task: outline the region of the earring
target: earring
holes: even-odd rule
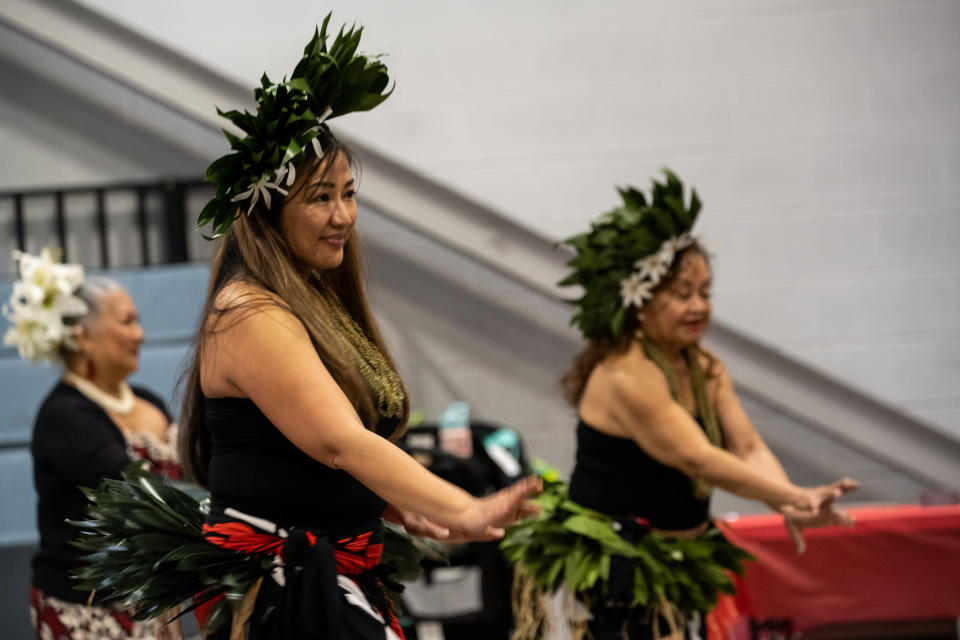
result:
[[[642,324],[645,317],[642,310],[637,313],[638,326],[634,334],[636,339],[641,340],[644,336],[642,329]]]

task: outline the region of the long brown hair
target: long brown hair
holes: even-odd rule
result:
[[[584,348],[575,356],[572,366],[561,379],[561,385],[566,400],[575,407],[578,406],[590,375],[596,366],[610,355],[626,352],[634,338],[639,325],[637,309],[632,309],[626,315],[622,331],[617,339],[611,336],[588,340]],[[676,254],[667,272],[653,290],[654,294],[670,286],[676,278],[684,257],[692,253],[697,253],[710,265],[709,254],[699,241],[695,242]],[[710,365],[707,370],[707,378],[714,377],[713,357],[707,352],[703,351],[709,359]]]
[[[192,360],[181,381],[183,390],[182,425],[178,443],[181,463],[187,477],[206,486],[210,449],[210,436],[206,423],[204,399],[200,383],[200,368],[207,338],[226,327],[218,327],[218,320],[229,312],[233,323],[266,306],[279,306],[296,317],[304,326],[319,357],[351,402],[367,429],[375,429],[379,421],[375,397],[351,358],[344,350],[342,340],[329,317],[329,305],[339,302],[374,344],[381,350],[388,365],[395,368],[368,304],[365,292],[360,243],[355,229],[348,238],[341,265],[305,279],[297,268],[295,258],[279,230],[283,199],[275,195],[270,208],[258,206],[248,215],[241,213],[221,240],[212,259],[207,296],[193,349]],[[323,157],[306,160],[296,167],[301,189],[310,181],[302,179],[322,169],[321,182],[338,156],[343,155],[357,175],[356,164],[350,150],[324,127],[322,131]],[[216,296],[229,282],[249,282],[274,295],[243,295],[226,307],[217,307]],[[404,390],[404,409],[391,438],[399,437],[408,418],[409,404]]]

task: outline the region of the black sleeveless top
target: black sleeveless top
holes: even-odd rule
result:
[[[332,534],[347,533],[378,526],[385,502],[345,471],[333,469],[315,460],[296,447],[275,427],[249,398],[205,398],[206,420],[211,439],[211,453],[208,475],[208,481],[214,508],[232,507],[248,514],[268,519],[283,527],[301,527]]]
[[[632,440],[602,433],[580,419],[577,428],[577,447],[576,462],[569,488],[569,497],[584,506],[609,515],[643,517],[656,529],[677,530],[693,528],[707,521],[709,513],[709,499],[701,500],[694,496],[690,477],[677,469],[663,464],[651,457]]]

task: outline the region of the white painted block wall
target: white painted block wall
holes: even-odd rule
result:
[[[336,127],[555,239],[577,231],[615,200],[613,184],[644,184],[661,166],[669,165],[698,188],[707,205],[700,229],[716,256],[716,309],[718,316],[750,334],[953,433],[960,434],[960,217],[954,176],[960,173],[960,5],[956,0],[705,0],[570,2],[422,0],[412,3],[289,0],[267,12],[256,0],[224,2],[80,0],[85,5],[253,87],[264,68],[277,78],[290,69],[314,24],[331,8],[336,23],[356,19],[366,24],[365,48],[384,52],[398,85],[393,97],[371,114],[347,117]],[[34,156],[69,178],[81,174],[68,157],[57,166],[49,134],[42,134],[44,148]],[[120,168],[106,159],[91,163],[99,176]],[[15,145],[30,146],[31,140],[8,130],[3,135]],[[66,155],[81,153],[82,147],[67,136]],[[33,175],[19,167],[8,176]]]
[[[85,4],[251,85],[265,68],[277,77],[290,68],[314,23],[331,7],[335,22],[357,19],[367,25],[365,47],[384,52],[397,80],[396,94],[372,114],[345,118],[337,127],[555,239],[576,232],[614,200],[613,184],[644,183],[664,164],[697,186],[707,206],[701,229],[716,257],[718,316],[753,335],[956,434],[960,434],[960,196],[955,177],[960,174],[960,2],[952,0],[705,0],[570,2],[420,0],[416,3],[290,1],[279,11],[262,12],[256,0],[219,3],[82,0]]]

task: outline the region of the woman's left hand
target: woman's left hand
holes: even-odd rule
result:
[[[803,529],[807,528],[838,525],[850,527],[854,526],[854,518],[847,512],[836,507],[832,500],[821,504],[817,512],[813,513],[803,513],[790,506],[783,506],[780,510],[784,517],[784,524],[791,539],[794,543],[798,554],[803,554],[806,550],[806,542],[803,535]]]

